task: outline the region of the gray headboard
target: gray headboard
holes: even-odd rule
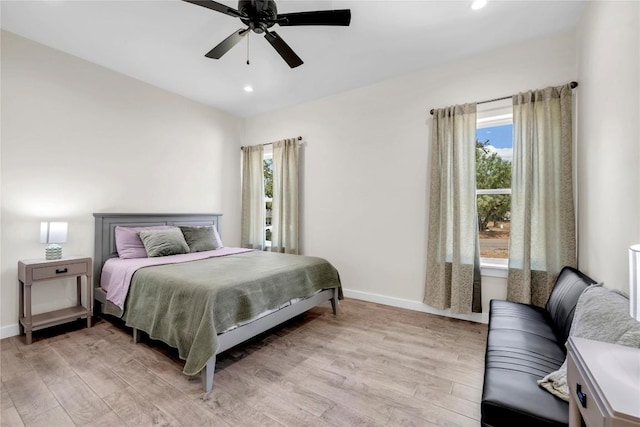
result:
[[[219,233],[221,233],[220,226],[221,218],[222,214],[152,214],[104,213],[94,213],[95,225],[94,270],[93,275],[95,288],[100,285],[100,277],[102,266],[107,259],[118,256],[115,244],[115,226],[121,226],[138,227],[163,225],[186,226],[194,226],[215,225]]]

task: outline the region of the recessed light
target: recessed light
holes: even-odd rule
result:
[[[244,87],[244,91],[250,93],[254,91],[253,87],[249,85],[245,85]]]
[[[486,6],[487,2],[487,0],[473,0],[471,6],[472,9],[474,10],[478,10]]]

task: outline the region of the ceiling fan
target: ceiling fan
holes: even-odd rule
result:
[[[237,10],[212,0],[183,0],[189,3],[201,6],[240,19],[247,27],[236,31],[208,52],[205,56],[209,58],[219,59],[251,31],[260,34],[264,33],[266,39],[292,69],[303,64],[302,60],[275,31],[268,31],[273,25],[288,26],[320,25],[333,26],[349,26],[351,17],[350,9],[316,11],[278,14],[275,0],[239,0]]]

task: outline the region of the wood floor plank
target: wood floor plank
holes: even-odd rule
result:
[[[93,358],[100,361],[107,366],[111,368],[122,366],[134,359],[134,355],[132,354],[133,342],[129,343],[129,346],[124,346],[114,342],[114,338],[109,337],[105,337],[94,342],[89,346],[89,350],[93,356]],[[122,334],[127,333],[123,331]]]
[[[428,370],[413,366],[417,361],[404,362],[400,363],[391,356],[382,354],[376,354],[369,358],[368,363],[378,369],[387,373],[390,378],[399,379],[418,381],[420,386],[421,385],[431,390],[446,394],[450,393],[454,384],[452,381],[430,374],[433,369],[432,365],[428,365]]]
[[[224,383],[228,387],[218,387],[216,383],[209,399],[202,401],[209,410],[227,423],[232,426],[259,426],[280,427],[283,425],[266,414],[255,409],[263,400],[269,397],[270,392],[254,385],[247,377],[241,376],[239,377],[225,370],[216,374],[220,380],[220,384]]]
[[[481,402],[482,388],[472,387],[458,383],[454,383],[453,386],[452,393],[453,395],[472,402]]]
[[[328,366],[332,364],[337,357],[343,357],[355,360],[364,360],[370,356],[366,353],[362,353],[360,347],[347,345],[342,342],[337,342],[328,347],[322,337],[318,337],[314,330],[313,335],[300,336],[296,345],[297,351],[306,353],[309,359],[314,359]]]
[[[438,424],[425,420],[422,415],[418,411],[406,410],[394,408],[391,412],[390,420],[389,421],[389,425],[393,426],[410,427],[434,427],[442,425]]]
[[[0,410],[0,425],[4,427],[23,427],[24,425],[20,416],[14,406],[4,407]]]
[[[134,359],[133,359],[122,365],[113,368],[115,372],[137,392],[143,398],[151,402],[166,414],[171,417],[172,421],[180,425],[191,426],[210,425],[215,419],[221,425],[225,425],[224,421],[219,419],[199,406],[177,389],[166,382],[157,376],[149,369]],[[184,381],[189,381],[186,377]]]
[[[71,377],[60,377],[53,380],[48,383],[48,387],[56,398],[64,408],[76,425],[86,425],[110,412],[110,408],[79,376],[75,375]]]
[[[474,387],[481,387],[483,379],[483,366],[480,362],[474,365],[463,363],[451,358],[451,353],[447,358],[447,352],[444,350],[435,350],[420,346],[408,345],[396,340],[388,341],[384,341],[373,345],[374,349],[383,352],[390,357],[395,358],[397,362],[403,365],[407,364],[413,368],[455,382],[459,382]]]
[[[358,366],[355,362],[345,359],[339,358],[328,369],[359,381],[368,386],[374,388],[380,388],[393,391],[408,396],[413,396],[418,386],[418,379],[414,377],[410,379],[399,377],[393,377],[393,381],[389,381],[390,377],[389,373],[378,365],[366,362]]]
[[[354,300],[341,301],[341,314],[334,317],[328,304],[313,309],[287,323],[218,356],[213,391],[204,396],[198,377],[190,378],[181,373],[185,362],[180,360],[175,349],[145,337],[140,344],[132,344],[131,330],[118,323],[98,319],[90,330],[79,324],[38,334],[30,346],[25,345],[23,336],[0,340],[1,372],[1,425],[146,426],[345,426],[479,426],[486,325]]]
[[[14,378],[8,381],[3,381],[3,384],[13,403],[16,409],[26,425],[32,419],[60,405],[54,396],[47,387],[40,377],[29,372],[28,374]]]
[[[70,364],[58,353],[50,345],[44,348],[28,357],[29,363],[39,375],[46,384],[62,377],[72,377],[76,375]]]
[[[4,381],[8,381],[29,374],[33,371],[33,368],[23,354],[15,344],[12,339],[5,339],[0,341],[2,345],[0,349],[0,378]]]
[[[402,337],[407,344],[413,342],[417,345],[425,345],[439,349],[445,348],[449,351],[455,351],[462,354],[471,354],[478,349],[478,345],[485,341],[485,337],[477,336],[473,337],[465,336],[465,339],[459,339],[461,335],[450,329],[437,329],[422,327],[411,326],[407,327],[398,322],[392,322],[384,327],[389,336]],[[478,354],[482,356],[483,352]]]
[[[25,427],[49,427],[53,426],[58,427],[75,427],[76,425],[64,409],[60,406],[57,406],[49,410],[34,417],[30,418]]]
[[[15,407],[3,383],[1,381],[0,383],[0,410],[3,410],[11,408],[15,408]]]
[[[302,426],[315,427],[320,427],[328,425],[320,417],[312,414],[302,409],[294,402],[285,395],[284,399],[272,394],[263,399],[253,408],[258,412],[263,414],[285,426],[292,427]]]
[[[178,363],[160,352],[155,350],[153,346],[153,342],[140,344],[132,346],[132,354],[138,362],[149,368],[154,374],[184,393],[194,396],[202,394],[201,384],[198,377],[191,381],[184,381],[185,376],[182,372],[182,363]]]
[[[393,420],[400,415],[409,419],[422,419],[424,424],[433,424],[443,426],[461,426],[476,427],[479,425],[479,421],[475,419],[438,405],[433,402],[419,398],[407,399],[401,402],[392,400],[389,404],[391,411],[390,423],[394,425],[398,422]]]
[[[73,334],[73,339],[61,340],[52,343],[48,345],[57,352],[60,356],[66,360],[68,364],[73,366],[84,363],[91,362],[94,357],[91,344],[96,341],[89,341],[79,333],[77,336]]]
[[[139,426],[177,426],[179,424],[164,413],[151,402],[143,397],[129,386],[125,386],[105,396],[104,400],[125,424],[132,427]]]
[[[474,365],[478,364],[479,363],[483,363],[484,359],[484,353],[474,353],[468,352],[466,353],[459,353],[458,358],[459,361],[465,363],[470,363]]]
[[[316,381],[319,381],[332,387],[344,387],[347,380],[346,376],[331,370],[329,366],[314,359],[309,358],[302,364],[288,373],[288,378],[312,388],[316,386]]]
[[[370,418],[366,414],[340,404],[337,404],[328,410],[321,416],[321,420],[331,425],[338,426],[378,427],[385,426],[385,424],[377,422]]]
[[[99,361],[84,361],[74,364],[72,368],[76,375],[82,379],[99,397],[104,399],[108,395],[126,387],[127,385],[114,371]]]
[[[262,387],[268,389],[270,393],[280,396],[296,396],[291,401],[293,405],[314,415],[319,416],[330,407],[334,405],[333,401],[311,391],[297,385],[285,379],[282,374],[264,364],[259,361],[253,360],[251,366],[246,365],[238,366],[238,370],[235,370],[236,374],[251,377],[253,386]]]
[[[449,394],[441,393],[433,390],[428,387],[419,384],[416,391],[415,397],[426,402],[465,416],[480,421],[480,404]]]
[[[83,424],[77,426],[84,427],[98,426],[101,427],[121,427],[125,425],[125,421],[118,416],[114,411],[110,411],[87,423]]]
[[[385,425],[389,419],[390,415],[386,400],[380,397],[380,395],[371,393],[367,386],[358,388],[353,384],[357,381],[348,377],[340,386],[327,380],[326,375],[316,373],[309,371],[305,371],[304,375],[313,386],[314,392],[326,398],[342,404],[368,416],[377,422]],[[386,390],[381,391],[383,394]]]

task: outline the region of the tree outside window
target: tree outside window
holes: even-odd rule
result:
[[[512,125],[508,124],[478,130],[478,136],[496,135],[494,142],[489,138],[484,140],[476,139],[476,176],[478,224],[480,245],[480,257],[485,258],[508,258],[508,247],[510,227],[511,191],[511,162],[512,150],[511,131]],[[499,142],[497,135],[501,135]]]
[[[273,193],[273,158],[265,158],[263,161],[264,189],[265,193],[265,239],[267,242],[267,246],[270,246],[271,240],[272,201]]]

